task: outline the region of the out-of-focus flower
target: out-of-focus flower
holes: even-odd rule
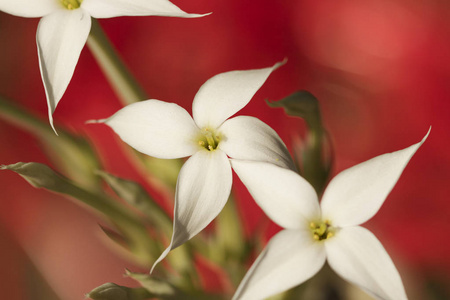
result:
[[[322,201],[319,206],[317,194],[312,186],[295,172],[262,162],[231,160],[233,168],[258,204],[272,220],[285,229],[274,236],[257,259],[242,281],[233,299],[262,299],[288,289],[304,282],[319,271],[327,259],[332,269],[346,280],[356,285],[377,299],[407,299],[401,279],[391,259],[378,239],[368,230],[359,226],[375,215],[394,186],[412,156],[429,135],[427,134],[420,142],[405,149],[379,156],[350,168],[337,175],[329,184],[324,193]]]
[[[280,66],[283,62],[268,68],[254,70],[226,72],[212,77],[200,88],[193,101],[193,119],[185,109],[177,105],[156,100],[149,100],[128,105],[106,120],[100,120],[111,127],[124,141],[142,153],[159,158],[170,159],[191,156],[183,166],[178,176],[175,200],[174,221],[173,233],[170,245],[157,261],[154,266],[166,256],[169,251],[179,246],[194,236],[203,229],[217,216],[224,206],[229,196],[232,184],[231,166],[228,157],[246,160],[256,160],[274,164],[283,168],[294,168],[292,160],[286,147],[275,131],[258,119],[250,116],[240,116],[228,119],[247,104],[273,71]]]
[[[24,17],[42,17],[39,23],[36,36],[40,69],[48,105],[49,121],[53,128],[53,120],[52,115],[64,93],[71,79],[81,51],[85,44],[91,28],[91,17],[98,18],[108,18],[120,16],[142,16],[149,15],[179,17],[198,17],[203,15],[186,13],[167,0],[42,0],[18,0],[14,1],[0,0],[0,10],[13,15]]]

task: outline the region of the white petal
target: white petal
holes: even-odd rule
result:
[[[239,286],[233,299],[252,300],[259,300],[281,292],[300,284],[315,275],[322,267],[326,259],[323,243],[319,243],[313,240],[310,230],[283,230],[273,237],[247,273]]]
[[[326,241],[325,245],[328,261],[332,269],[342,277],[352,283],[358,286],[377,299],[390,300],[402,300],[407,298],[400,276],[392,261],[382,245],[376,237],[369,231],[362,227],[356,226],[354,227],[346,227],[337,232],[336,236]]]
[[[219,148],[223,150],[229,157],[245,160],[251,160],[267,162],[286,168],[294,170],[295,167],[288,150],[283,142],[276,132],[265,123],[256,118],[247,116],[238,116],[224,122],[218,130],[223,136],[223,140],[219,144]]]
[[[167,159],[184,157],[192,155],[200,149],[196,143],[195,138],[199,131],[189,114],[181,107],[175,104],[156,100],[147,100],[129,105],[120,110],[104,122],[112,128],[120,137],[125,142],[137,150],[151,156]]]
[[[293,171],[268,163],[252,161],[244,161],[232,159],[231,164],[234,170],[245,185],[256,202],[272,220],[282,227],[290,229],[307,228],[310,222],[320,219],[320,209],[316,192],[312,186],[303,178]]]
[[[94,18],[108,18],[120,16],[146,16],[150,15],[157,16],[168,16],[189,18],[196,17],[200,17],[205,15],[193,14],[189,14],[183,11],[168,0],[83,0],[81,7],[89,12]]]
[[[56,0],[4,0],[0,0],[0,10],[9,14],[24,17],[41,17],[46,15],[54,11],[59,9],[63,9],[63,6]]]
[[[273,70],[285,63],[283,62],[275,64],[273,67],[255,70],[239,71],[233,71],[219,74],[211,78],[204,83],[199,90],[196,95],[193,102],[193,117],[199,128],[208,127],[216,128],[222,124],[225,120],[233,115],[245,106],[264,83]]]
[[[90,15],[81,9],[69,10],[62,9],[42,18],[38,25],[37,34],[37,42],[40,70],[47,98],[50,123],[52,124],[52,114],[64,93],[71,79],[80,54],[88,37],[91,25],[91,19]]]
[[[321,205],[322,209],[323,218],[331,221],[333,226],[347,226],[358,225],[366,221],[375,215],[396,183],[407,164],[417,150],[427,138],[429,131],[422,141],[405,149],[390,153],[378,156],[374,158],[350,168],[340,173],[332,179],[325,191]]]
[[[170,250],[174,249],[190,239],[202,230],[220,213],[227,201],[230,194],[232,183],[232,176],[230,163],[224,152],[217,150],[209,152],[205,149],[198,152],[188,159],[182,168],[178,177],[175,200],[174,219],[174,230],[170,246],[168,248],[155,263],[153,267],[165,257]]]

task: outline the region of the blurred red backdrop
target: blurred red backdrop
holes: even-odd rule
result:
[[[211,16],[195,19],[151,17],[128,17],[100,20],[102,26],[132,71],[152,98],[176,103],[191,111],[192,100],[199,87],[213,75],[230,70],[259,68],[270,66],[286,57],[289,62],[273,74],[241,114],[256,116],[272,126],[289,146],[294,135],[303,135],[304,125],[301,120],[286,117],[280,109],[270,109],[263,99],[278,100],[300,89],[307,89],[319,98],[327,128],[331,135],[336,155],[334,173],[380,154],[401,149],[419,141],[432,125],[430,137],[414,157],[378,214],[366,225],[379,237],[399,268],[410,298],[421,299],[420,291],[429,280],[448,281],[450,268],[450,244],[445,236],[450,229],[449,155],[450,105],[450,5],[447,1],[430,0],[300,1],[172,1],[186,11],[200,13],[213,12]],[[19,292],[26,265],[25,255],[16,250],[22,248],[62,299],[81,299],[84,293],[103,283],[111,281],[128,285],[133,283],[121,277],[125,268],[134,265],[110,250],[97,225],[99,219],[66,199],[32,187],[12,172],[0,172],[0,261],[8,267],[0,269],[0,284],[8,299],[28,299]],[[72,80],[54,115],[55,123],[91,137],[102,158],[107,171],[143,182],[120,152],[119,141],[107,126],[87,126],[85,120],[108,117],[122,107],[86,46],[82,53]],[[0,93],[45,119],[47,108],[38,66],[35,36],[38,19],[27,19],[0,13]],[[21,161],[50,162],[32,136],[0,120],[0,135],[3,141],[0,151],[0,163],[9,164]],[[264,216],[235,177],[240,205],[248,234]],[[278,229],[272,224],[269,235]]]

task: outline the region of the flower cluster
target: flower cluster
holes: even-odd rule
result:
[[[154,100],[149,100],[127,106],[108,119],[98,121],[108,125],[127,143],[142,153],[161,158],[175,158],[191,156],[185,163],[178,176],[174,215],[173,235],[170,245],[156,262],[152,269],[173,249],[187,241],[207,226],[220,212],[228,199],[232,183],[230,163],[257,203],[272,220],[285,229],[276,235],[257,259],[241,283],[233,299],[262,299],[291,288],[305,281],[318,272],[327,259],[332,268],[341,276],[379,299],[407,299],[400,277],[392,261],[377,238],[370,231],[359,226],[375,215],[394,186],[412,156],[425,140],[400,151],[379,156],[340,173],[328,185],[320,205],[314,188],[296,172],[288,151],[276,132],[256,118],[244,116],[227,119],[247,104],[272,71],[280,65],[279,63],[270,68],[246,71],[235,71],[217,75],[206,82],[193,99],[193,120],[186,111],[177,105]]]
[[[330,181],[324,192],[320,204],[317,188],[301,176],[285,144],[273,129],[253,116],[233,116],[246,106],[272,73],[287,62],[283,61],[266,68],[222,73],[211,78],[202,85],[193,100],[192,115],[176,104],[153,99],[130,104],[108,118],[89,122],[106,124],[126,143],[143,154],[162,159],[187,158],[180,170],[176,181],[173,228],[170,244],[154,263],[150,273],[174,249],[182,245],[198,234],[218,216],[228,201],[232,187],[233,170],[268,217],[283,228],[270,241],[243,278],[232,298],[245,300],[262,299],[287,290],[306,281],[317,273],[327,261],[336,273],[377,299],[403,300],[407,298],[399,273],[379,240],[368,230],[360,226],[376,214],[395,185],[409,161],[426,139],[428,134],[420,142],[402,150],[378,156],[341,172]],[[153,15],[190,18],[204,16],[186,13],[167,0],[5,0],[0,2],[0,10],[23,17],[41,17],[37,31],[37,45],[40,69],[47,99],[50,123],[53,128],[52,116],[70,81],[80,54],[91,30],[91,17],[100,18]],[[82,199],[87,194],[54,174],[49,168],[33,165],[18,164],[1,168],[20,172],[35,186],[42,186],[65,194],[65,186]],[[126,225],[141,229],[130,216],[115,207],[109,211],[113,218],[124,218]],[[107,288],[126,294],[120,286],[108,284]],[[51,189],[46,184],[46,179],[52,182]],[[101,202],[88,202],[98,207]]]
[[[108,119],[102,121],[108,125],[127,143],[142,153],[160,158],[178,158],[191,156],[184,165],[178,177],[175,201],[173,237],[170,245],[155,264],[164,258],[170,250],[179,246],[194,236],[203,229],[217,216],[224,206],[230,194],[232,183],[231,165],[228,157],[239,159],[263,161],[285,168],[294,169],[294,165],[284,144],[274,130],[256,118],[243,116],[228,119],[246,105],[266,80],[272,71],[281,65],[279,63],[270,68],[246,71],[236,71],[219,74],[210,79],[200,88],[193,101],[193,119],[184,109],[177,105],[156,100],[143,101],[127,106]]]

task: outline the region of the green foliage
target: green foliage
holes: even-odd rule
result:
[[[305,120],[307,127],[307,131],[302,145],[294,150],[297,163],[301,174],[316,190],[319,195],[322,193],[328,181],[332,165],[332,150],[329,137],[322,123],[319,101],[310,93],[306,91],[298,91],[283,99],[275,102],[266,102],[269,106],[275,108],[282,107],[288,115],[295,117],[299,117]]]

